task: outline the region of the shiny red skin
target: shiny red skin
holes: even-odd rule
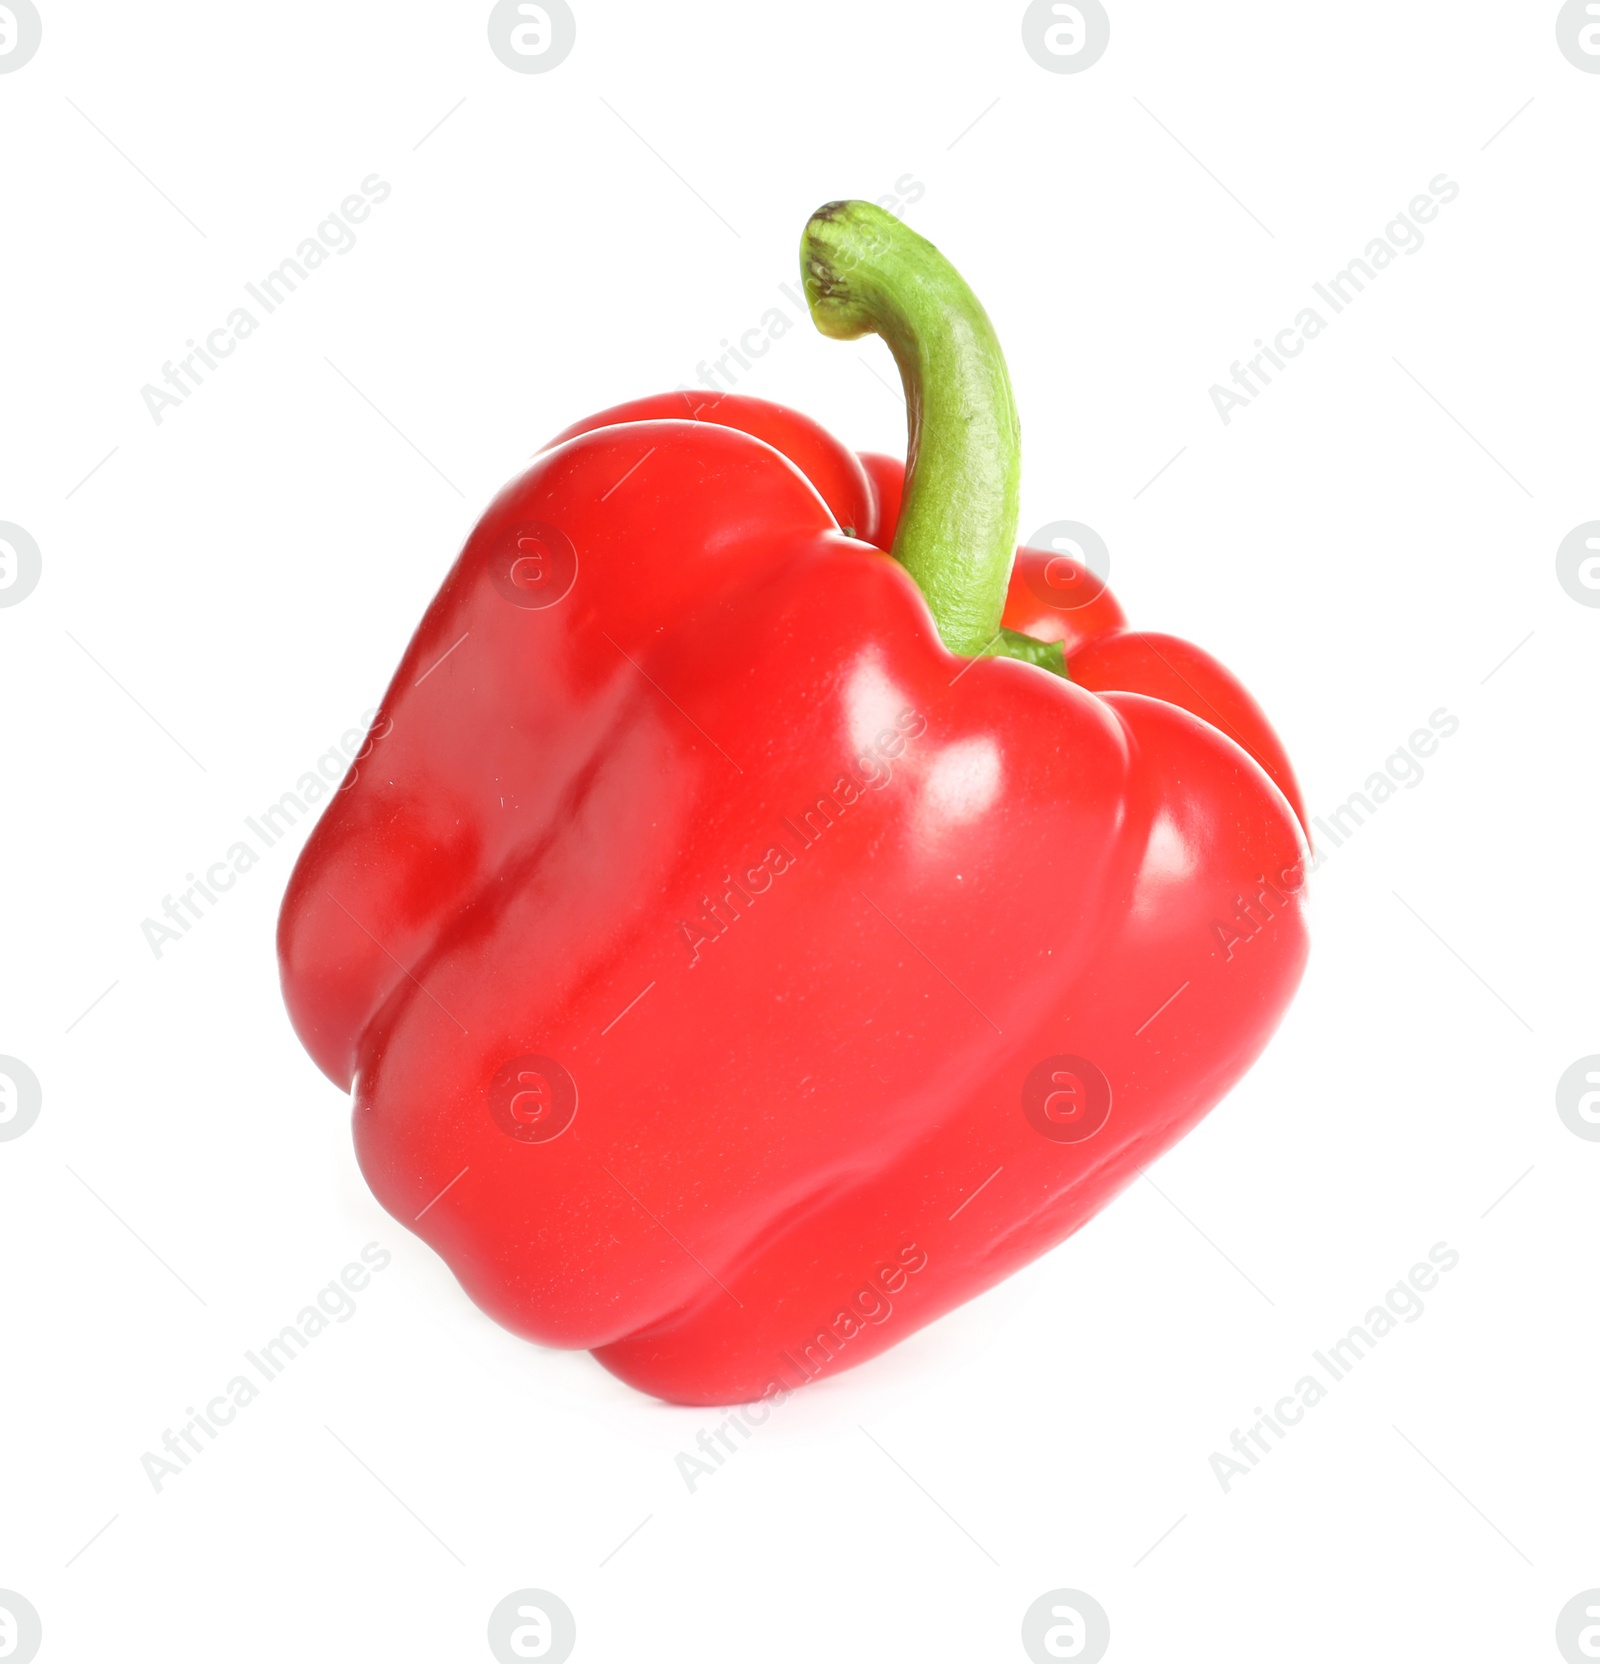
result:
[[[604,413],[554,441],[485,513],[412,639],[361,756],[301,854],[279,920],[283,988],[295,1027],[323,1071],[354,1092],[356,1153],[379,1202],[437,1249],[484,1311],[531,1341],[592,1349],[607,1368],[643,1390],[682,1404],[747,1402],[859,1363],[1058,1244],[1201,1117],[1257,1057],[1294,992],[1307,954],[1298,799],[1280,747],[1249,697],[1199,650],[1125,631],[1113,601],[1066,633],[1074,682],[1008,658],[962,660],[946,652],[911,578],[884,553],[897,507],[888,459],[857,459],[808,419],[755,400],[673,393]],[[1043,1058],[1087,1056],[1110,1082],[1110,1118],[1082,1143],[1053,1143],[1023,1113],[1024,1079]],[[534,1052],[559,1061],[577,1085],[576,1117],[549,1142],[521,1143],[490,1112],[501,1066]],[[539,611],[514,605],[495,587],[528,520],[559,528],[578,550],[577,578],[563,601]],[[1014,587],[1007,621],[1043,634],[1053,617],[1030,618]]]
[[[1253,756],[1283,793],[1303,828],[1310,834],[1300,790],[1287,754],[1261,707],[1228,669],[1196,645],[1166,634],[1128,629],[1126,616],[1108,588],[1098,586],[1079,564],[1049,552],[1023,547],[1017,553],[1002,623],[1041,640],[1062,641],[1070,680],[1094,692],[1135,691],[1175,704],[1221,730]],[[1040,598],[1054,588],[1049,575],[1060,566],[1070,570],[1069,592],[1083,584],[1094,597],[1082,605],[1063,607]]]

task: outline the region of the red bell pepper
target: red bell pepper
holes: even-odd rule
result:
[[[284,991],[295,1027],[322,1070],[353,1093],[357,1157],[380,1203],[438,1250],[485,1312],[531,1341],[584,1349],[640,1389],[686,1404],[746,1402],[859,1363],[1061,1242],[1201,1117],[1261,1052],[1294,991],[1306,956],[1300,797],[1284,751],[1249,694],[1198,647],[1129,629],[1108,591],[1075,608],[1083,574],[1047,551],[1014,551],[1020,447],[1009,381],[989,319],[939,252],[879,208],[841,202],[812,217],[801,256],[813,320],[831,337],[882,334],[900,364],[910,414],[907,474],[887,457],[858,458],[803,415],[752,398],[672,393],[601,413],[558,436],[496,500],[474,530],[407,649],[359,759],[308,841],[286,895],[278,936]]]

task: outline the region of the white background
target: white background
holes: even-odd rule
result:
[[[1021,1614],[1045,1590],[1086,1589],[1111,1617],[1111,1660],[1554,1660],[1557,1611],[1599,1579],[1595,1205],[1600,1153],[1557,1118],[1556,1079],[1600,1043],[1593,950],[1599,616],[1557,586],[1556,544],[1600,509],[1595,302],[1600,85],[1557,51],[1554,4],[1113,4],[1110,50],[1083,74],[1047,74],[1022,49],[1021,6],[578,3],[577,49],[550,74],[513,74],[487,48],[485,3],[139,7],[44,0],[43,48],[0,86],[0,512],[42,547],[38,590],[0,615],[0,722],[5,736],[0,1044],[44,1083],[38,1124],[0,1149],[1,1580],[43,1615],[43,1658],[487,1660],[487,1614],[512,1589],[552,1589],[577,1615],[577,1660],[1022,1660]],[[892,194],[908,174],[923,190],[904,216],[961,266],[1006,344],[1025,429],[1023,529],[1067,517],[1098,529],[1131,616],[1203,643],[1243,676],[1283,734],[1314,813],[1326,816],[1442,706],[1461,728],[1316,874],[1310,971],[1266,1056],[1204,1125],[1071,1242],[882,1359],[799,1395],[692,1494],[674,1462],[715,1414],[646,1402],[587,1358],[526,1346],[478,1315],[440,1261],[377,1208],[353,1163],[346,1102],[303,1055],[281,1010],[271,932],[302,827],[158,961],[139,929],[376,702],[416,620],[484,503],[549,435],[596,408],[680,384],[776,303],[795,323],[739,387],[808,410],[855,447],[900,450],[905,413],[882,345],[825,342],[782,297],[806,215],[827,198]],[[338,255],[158,427],[139,393],[374,171],[393,192]],[[140,1461],[372,1240],[394,1255],[358,1304],[158,1494]],[[1224,426],[1207,392],[1444,171],[1461,194],[1260,398]],[[1461,1263],[1271,1455],[1224,1493],[1211,1458],[1442,1240]]]

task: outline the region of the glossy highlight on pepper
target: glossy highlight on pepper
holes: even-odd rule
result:
[[[829,203],[806,225],[800,264],[815,323],[828,336],[882,335],[907,387],[908,459],[855,455],[803,414],[739,395],[662,394],[603,412],[561,432],[487,509],[417,628],[359,757],[301,854],[279,920],[282,985],[296,1032],[325,1074],[353,1093],[356,1154],[378,1201],[441,1254],[482,1310],[529,1341],[588,1350],[623,1380],[671,1402],[724,1405],[771,1397],[863,1362],[1063,1241],[1206,1113],[1255,1061],[1288,1006],[1306,958],[1304,813],[1288,757],[1258,705],[1222,664],[1176,637],[1132,629],[1112,595],[1053,551],[1015,550],[1021,434],[1004,358],[984,310],[940,252],[880,208]]]

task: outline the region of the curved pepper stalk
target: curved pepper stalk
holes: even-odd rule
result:
[[[1062,656],[1055,648],[1001,627],[1012,564],[1020,502],[1021,432],[1008,371],[992,323],[970,288],[940,252],[884,209],[862,201],[838,201],[819,208],[808,223],[801,244],[802,277],[813,320],[823,334],[842,340],[876,333],[887,343],[901,374],[908,416],[906,482],[892,553],[917,581],[947,648],[967,656],[998,654],[1026,659],[1065,675]]]

